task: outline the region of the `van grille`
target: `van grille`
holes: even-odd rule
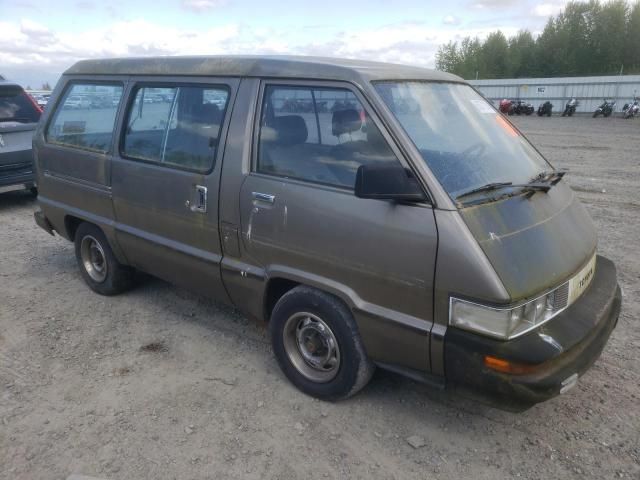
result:
[[[563,309],[567,306],[568,302],[569,290],[569,284],[568,282],[558,287],[554,292],[554,297],[553,302],[554,310],[558,310]]]

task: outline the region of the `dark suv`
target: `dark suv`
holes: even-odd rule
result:
[[[19,85],[0,80],[0,187],[16,185],[23,185],[35,192],[33,163],[32,156],[32,137],[42,111],[35,102]]]

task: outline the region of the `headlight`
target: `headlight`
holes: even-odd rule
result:
[[[567,304],[568,283],[549,293],[523,304],[511,307],[501,308],[492,307],[452,297],[450,303],[450,322],[452,326],[506,340],[519,336],[546,322],[566,308]]]

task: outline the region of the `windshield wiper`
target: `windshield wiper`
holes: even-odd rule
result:
[[[458,200],[465,197],[476,193],[492,191],[504,187],[513,186],[512,182],[495,182],[493,183],[489,183],[485,185],[466,191],[456,196],[455,199]]]
[[[513,196],[524,193],[528,196],[530,196],[539,191],[547,193],[553,185],[548,183],[532,182],[524,184],[513,184],[510,182],[503,182],[499,183],[492,183],[464,192],[456,197],[457,202],[460,198],[480,192],[486,192],[508,187],[509,188],[518,189],[516,191],[494,197],[485,198],[479,201],[465,202],[464,205],[480,204],[499,200],[499,199]],[[464,203],[458,203],[461,205]]]

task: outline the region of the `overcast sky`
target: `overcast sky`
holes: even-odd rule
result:
[[[54,84],[62,71],[79,59],[122,56],[201,54],[286,54],[317,55],[369,59],[433,67],[438,45],[470,35],[482,37],[498,28],[508,36],[525,27],[536,33],[543,28],[548,16],[559,12],[566,0],[461,0],[439,1],[397,0],[321,0],[317,1],[219,0],[112,0],[103,2],[90,0],[0,0],[0,74],[9,79],[37,88],[45,81]]]

